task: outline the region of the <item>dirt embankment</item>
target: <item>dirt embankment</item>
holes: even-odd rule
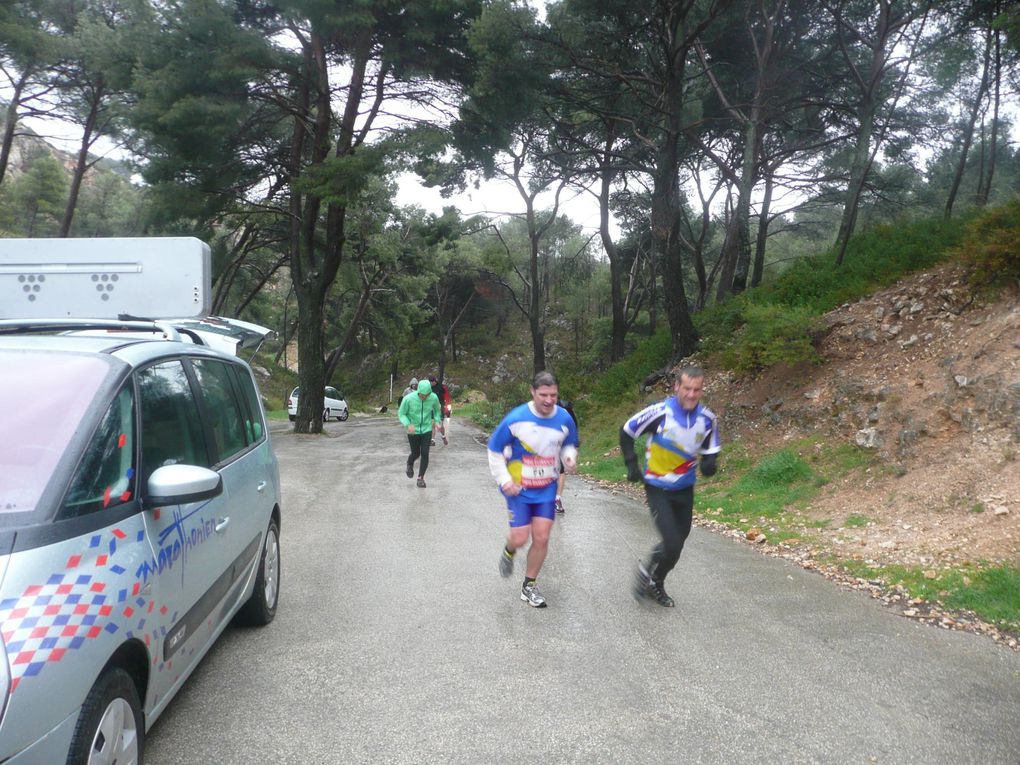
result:
[[[1020,565],[1020,291],[1014,290],[991,303],[975,299],[958,267],[946,267],[908,277],[892,287],[830,312],[818,347],[824,363],[773,369],[751,381],[710,374],[705,400],[719,414],[726,440],[741,439],[754,453],[806,436],[820,434],[874,451],[879,464],[868,471],[828,485],[805,512],[815,540],[803,548],[771,548],[771,552],[792,557],[811,567],[819,549],[878,566],[896,564],[924,568],[933,578],[940,570],[976,563]]]

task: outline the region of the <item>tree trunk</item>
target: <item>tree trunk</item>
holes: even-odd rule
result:
[[[726,221],[724,238],[717,269],[719,274],[716,290],[716,301],[722,303],[729,295],[736,267],[737,249],[737,234],[734,228],[735,215],[730,203],[732,197],[731,192],[727,197],[725,208]]]
[[[750,287],[754,288],[760,285],[762,281],[766,246],[767,242],[771,201],[774,189],[774,180],[770,171],[765,176],[764,181],[765,185],[758,223],[758,227],[753,268]]]
[[[622,286],[623,278],[619,252],[609,230],[609,200],[614,173],[611,169],[612,153],[614,141],[614,132],[611,126],[602,157],[600,176],[599,204],[600,216],[600,237],[609,262],[610,270],[612,320],[611,329],[610,360],[615,362],[623,358],[625,351],[625,342],[627,329]]]
[[[996,165],[997,153],[999,118],[999,113],[1001,101],[1001,57],[1000,32],[997,28],[994,32],[994,54],[993,77],[994,88],[992,126],[988,159],[988,167],[984,182],[979,188],[977,203],[978,207],[984,207],[989,200]],[[996,3],[997,12],[1000,4]]]
[[[322,433],[322,408],[325,384],[325,369],[323,339],[321,324],[321,301],[316,303],[313,296],[316,291],[314,287],[304,288],[296,287],[298,310],[298,356],[300,391],[297,414],[295,422],[295,433]],[[319,310],[309,310],[310,306],[319,306]]]
[[[870,98],[866,98],[861,109],[861,119],[850,170],[850,175],[838,234],[835,245],[837,253],[836,262],[838,266],[843,263],[849,240],[855,229],[860,200],[871,163],[871,138],[874,121],[874,109]]]
[[[676,152],[675,145],[661,150],[653,186],[651,210],[652,222],[652,247],[661,268],[667,318],[670,327],[672,351],[675,358],[687,356],[696,349],[697,334],[690,316],[684,287],[681,256],[677,233],[678,228],[676,174],[678,165],[675,160]]]
[[[529,270],[531,283],[528,318],[532,337],[534,374],[546,370],[546,361],[544,349],[544,328],[542,324],[542,296],[539,269],[539,242],[538,235],[534,232],[533,209],[529,206],[530,257]]]
[[[88,154],[94,139],[94,135],[98,118],[98,105],[101,95],[97,92],[90,104],[90,110],[85,123],[84,130],[74,170],[72,175],[68,197],[58,236],[64,238],[69,237],[72,222],[84,176],[88,168]]]
[[[967,124],[965,127],[960,156],[956,167],[952,184],[947,198],[944,217],[947,221],[952,215],[952,211],[959,188],[961,184],[973,138],[974,131],[982,102],[988,87],[989,69],[991,46],[991,37],[989,29],[986,33],[986,39],[981,81],[972,106]]]
[[[751,258],[751,248],[749,234],[749,224],[751,199],[756,173],[756,167],[758,152],[758,105],[752,108],[752,115],[745,129],[745,142],[742,162],[741,181],[738,187],[738,197],[733,223],[736,235],[735,268],[731,288],[731,294],[736,294],[746,290]]]
[[[3,182],[9,162],[16,128],[18,120],[18,106],[24,88],[28,78],[28,68],[21,74],[14,86],[6,112],[2,142],[0,142],[0,183]]]

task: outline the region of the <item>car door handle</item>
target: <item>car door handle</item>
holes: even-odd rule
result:
[[[225,517],[218,520],[215,526],[215,532],[222,533],[224,529],[228,526],[229,522],[229,517]]]
[[[257,491],[260,492],[264,491],[266,487],[268,482],[266,481],[261,481],[257,486]]]

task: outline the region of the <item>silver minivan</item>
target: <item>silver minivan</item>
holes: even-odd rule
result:
[[[0,325],[0,588],[0,763],[142,763],[145,733],[232,619],[263,626],[274,619],[279,592],[281,503],[279,473],[255,379],[242,359],[181,337],[170,324],[90,320],[86,326],[121,330],[95,337],[73,323],[6,321]],[[0,266],[4,265],[4,243],[0,239]]]

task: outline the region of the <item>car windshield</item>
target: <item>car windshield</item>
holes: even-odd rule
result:
[[[0,417],[0,514],[30,512],[34,510],[57,465],[103,381],[112,372],[109,363],[100,357],[29,351],[0,350],[0,401],[5,402]]]

